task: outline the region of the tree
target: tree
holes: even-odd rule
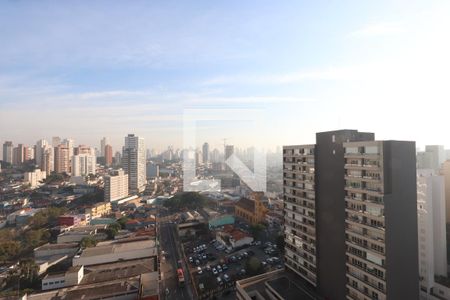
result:
[[[86,248],[95,247],[97,243],[97,241],[92,237],[85,237],[81,240],[80,245],[82,248]]]
[[[267,228],[262,224],[255,224],[250,226],[249,230],[254,239],[256,240],[260,239],[262,232]]]
[[[38,246],[42,243],[44,242],[48,242],[49,238],[50,238],[50,234],[47,230],[43,229],[39,229],[37,230],[30,230],[25,233],[24,238],[24,242],[26,247],[29,247],[34,248]]]
[[[118,222],[116,223],[120,224],[121,228],[121,229],[125,229],[126,224],[129,219],[128,217],[122,217],[116,221]]]
[[[173,197],[169,199],[164,202],[163,206],[168,208],[172,210],[193,209],[198,209],[203,207],[207,204],[207,198],[197,192],[183,192],[177,194]]]
[[[259,259],[253,256],[248,259],[245,265],[246,270],[248,274],[252,276],[257,274],[262,273],[263,269],[262,265]]]
[[[0,243],[0,262],[3,262],[11,260],[19,254],[21,250],[21,246],[19,242],[15,241],[4,241]]]

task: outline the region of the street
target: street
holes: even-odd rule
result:
[[[168,215],[164,212],[161,213],[165,216],[160,216],[164,219],[160,224],[159,236],[161,244],[161,251],[167,253],[164,258],[161,259],[161,295],[165,295],[165,299],[193,299],[193,296],[191,286],[191,282],[188,270],[181,256],[180,243],[175,239],[176,233],[175,224],[171,224],[169,218],[164,218]],[[180,287],[178,283],[177,271],[178,267],[178,260],[182,260],[182,266],[185,278],[185,287]],[[168,289],[169,293],[165,293],[166,289]]]

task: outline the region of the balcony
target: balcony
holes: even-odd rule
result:
[[[351,228],[347,225],[346,228],[346,233],[351,234],[352,234],[357,237],[361,238],[370,239],[370,241],[374,242],[381,245],[384,245],[384,239],[378,236],[376,236],[367,232],[362,231],[364,230],[359,230]]]
[[[367,285],[376,290],[384,294],[386,293],[385,289],[380,289],[377,283],[379,281],[385,284],[385,282],[380,280],[375,281],[375,280],[372,281],[368,278],[365,279],[363,275],[357,273],[355,272],[349,271],[348,270],[347,275],[356,280],[363,285]]]

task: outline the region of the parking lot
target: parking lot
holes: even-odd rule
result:
[[[248,273],[252,270],[248,270],[247,261],[254,257],[253,262],[256,260],[261,262],[261,267],[260,272],[266,272],[278,268],[283,268],[284,264],[283,260],[275,245],[268,242],[264,244],[258,241],[248,247],[227,253],[224,247],[220,247],[220,244],[214,240],[193,242],[185,244],[185,252],[193,279],[200,298],[208,298],[214,294],[231,294],[234,288],[235,281],[254,275]]]

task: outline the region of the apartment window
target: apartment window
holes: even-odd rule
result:
[[[345,148],[346,153],[353,154],[355,154],[359,153],[358,148],[359,147],[349,147]]]

